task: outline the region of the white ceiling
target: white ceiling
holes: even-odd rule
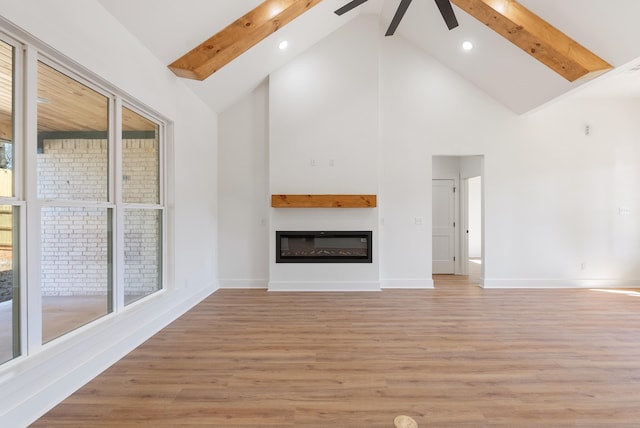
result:
[[[586,97],[640,97],[640,71],[635,73],[626,71],[640,64],[640,26],[636,24],[640,13],[640,0],[519,0],[523,5],[616,67],[617,69],[589,82],[568,82],[473,18],[454,6],[460,27],[448,32],[433,0],[414,0],[394,37],[403,37],[482,89],[504,105],[517,113],[530,111],[580,87]],[[257,86],[267,75],[360,14],[371,13],[379,15],[383,32],[391,19],[400,0],[371,0],[340,18],[332,12],[349,0],[324,0],[305,14],[275,33],[203,82],[186,80],[187,84],[214,110],[220,112]],[[99,0],[104,7],[165,64],[169,64],[261,3],[261,0]],[[470,52],[463,52],[460,46],[463,40],[473,41],[475,48]],[[290,47],[284,52],[277,49],[278,42],[287,38]]]

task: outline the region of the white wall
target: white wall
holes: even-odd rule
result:
[[[377,19],[370,16],[355,20],[352,24],[343,27],[285,66],[271,75],[269,96],[270,132],[269,172],[270,192],[274,194],[378,194],[378,136],[379,114],[378,91],[378,43],[380,31]],[[346,290],[379,289],[377,215],[377,208],[349,209],[281,209],[271,209],[270,240],[270,266],[269,289]],[[371,230],[373,234],[373,263],[325,264],[275,263],[274,238],[275,230]]]
[[[428,284],[431,280],[431,200],[432,156],[447,155],[462,156],[491,153],[491,143],[500,143],[509,133],[509,123],[515,116],[476,88],[418,49],[408,44],[399,37],[384,38],[381,56],[382,154],[383,161],[380,180],[380,196],[384,225],[382,232],[381,276],[384,282],[395,284]],[[424,218],[422,225],[416,225],[414,218]]]
[[[279,82],[270,90],[272,112],[271,136],[281,142],[271,151],[271,167],[280,171],[271,175],[271,193],[307,193],[327,191],[318,178],[324,176],[333,185],[343,181],[308,166],[309,158],[337,159],[336,146],[325,138],[331,132],[323,128],[339,123],[355,138],[362,133],[371,139],[379,138],[377,176],[355,175],[355,180],[363,184],[352,191],[378,190],[379,276],[382,287],[431,286],[431,201],[432,157],[441,155],[466,156],[483,155],[483,177],[485,216],[485,287],[507,287],[640,286],[639,227],[632,221],[640,208],[638,165],[640,158],[640,124],[637,120],[640,102],[632,100],[592,100],[569,97],[530,115],[519,117],[397,35],[378,42],[378,127],[371,126],[367,119],[352,127],[339,120],[352,116],[326,113],[332,102],[337,113],[368,98],[375,100],[371,83],[363,85],[364,94],[344,86],[343,97],[306,97],[316,89],[312,81],[303,86],[304,72],[342,70],[349,76],[355,60],[349,55],[321,55],[329,46],[352,45],[355,32],[364,25],[361,17],[348,25],[354,28],[334,34],[328,45],[322,43],[288,65],[286,70],[300,73],[274,73]],[[369,63],[371,42],[363,40],[363,33],[357,41],[364,44],[363,61]],[[462,163],[461,170],[466,178],[477,174],[476,167]],[[583,131],[587,122],[593,131],[589,137]],[[307,173],[315,179],[298,181]],[[298,218],[296,211],[288,211],[291,218]],[[422,225],[416,224],[415,218],[423,218]],[[293,103],[285,110],[284,101]],[[374,117],[367,108],[363,114]]]
[[[461,173],[461,166],[462,158],[458,156],[443,156],[439,155],[432,158],[432,179],[452,179],[459,180]]]
[[[268,142],[268,102],[269,86],[267,80],[248,95],[220,115],[219,140],[219,222],[220,286],[226,288],[266,288],[268,283],[269,221]]]
[[[96,2],[91,0],[69,0],[62,2],[22,1],[0,1],[0,15],[46,43],[51,47],[173,121],[170,131],[173,135],[174,149],[170,150],[167,159],[170,174],[169,197],[167,206],[170,230],[168,291],[153,297],[143,305],[133,305],[116,317],[107,317],[60,340],[44,346],[33,355],[0,366],[0,426],[23,426],[114,362],[217,288],[217,117],[177,78],[136,40]]]
[[[538,286],[569,285],[585,286],[614,284],[636,286],[640,277],[640,265],[637,255],[640,243],[640,230],[634,219],[640,208],[638,165],[640,158],[640,125],[637,119],[640,106],[638,100],[596,101],[570,98],[517,121],[516,137],[504,142],[505,147],[494,159],[487,157],[485,183],[486,269],[493,269],[498,262],[501,266],[499,271],[492,270],[486,277],[493,279],[488,285],[496,286],[516,284]],[[593,133],[587,137],[583,131],[586,123],[590,124]]]
[[[388,156],[401,157],[405,164],[389,170],[389,187],[383,178],[381,185],[381,196],[385,201],[390,193],[395,198],[402,191],[418,213],[429,190],[416,188],[408,195],[406,189],[428,180],[432,176],[419,165],[428,165],[431,155],[449,154],[453,155],[484,154],[485,254],[485,287],[616,285],[637,285],[639,263],[633,256],[637,250],[638,233],[629,216],[618,216],[619,208],[629,208],[633,214],[637,209],[636,174],[633,166],[638,164],[638,148],[630,142],[640,138],[637,116],[638,101],[593,101],[569,98],[527,117],[516,116],[418,50],[406,45],[398,38],[385,39],[382,66],[384,126],[383,147],[389,147]],[[382,271],[389,276],[401,275],[410,264],[417,272],[419,260],[396,262],[383,256]],[[415,227],[408,226],[394,230],[405,241],[409,239]],[[586,138],[583,132],[585,122],[599,131]],[[392,215],[400,219],[407,209],[397,209]],[[389,224],[390,213],[385,211],[385,224]],[[579,270],[583,261],[587,269]]]
[[[477,177],[482,175],[483,161],[483,156],[479,155],[473,155],[469,156],[465,156],[460,159],[460,172],[461,178]]]
[[[357,20],[337,31],[270,76],[270,190],[276,194],[294,193],[309,194],[336,193],[377,193],[378,129],[379,124],[378,99],[378,52],[379,27],[376,18],[369,16]]]

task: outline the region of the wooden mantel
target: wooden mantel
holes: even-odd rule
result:
[[[271,206],[275,208],[374,208],[377,204],[377,199],[376,195],[365,195],[361,194],[353,195],[321,194],[308,195],[298,194],[280,194],[278,195],[272,195],[271,202]]]

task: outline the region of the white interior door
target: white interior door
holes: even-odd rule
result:
[[[450,179],[434,179],[432,182],[432,272],[435,274],[455,274],[455,195],[454,180]]]

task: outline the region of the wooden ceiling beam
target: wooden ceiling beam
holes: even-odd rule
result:
[[[613,68],[611,65],[514,0],[450,0],[455,5],[477,19],[526,52],[571,82],[587,77],[593,77]]]
[[[177,76],[199,80],[205,79],[255,45],[323,0],[266,0],[261,4],[168,66]]]

